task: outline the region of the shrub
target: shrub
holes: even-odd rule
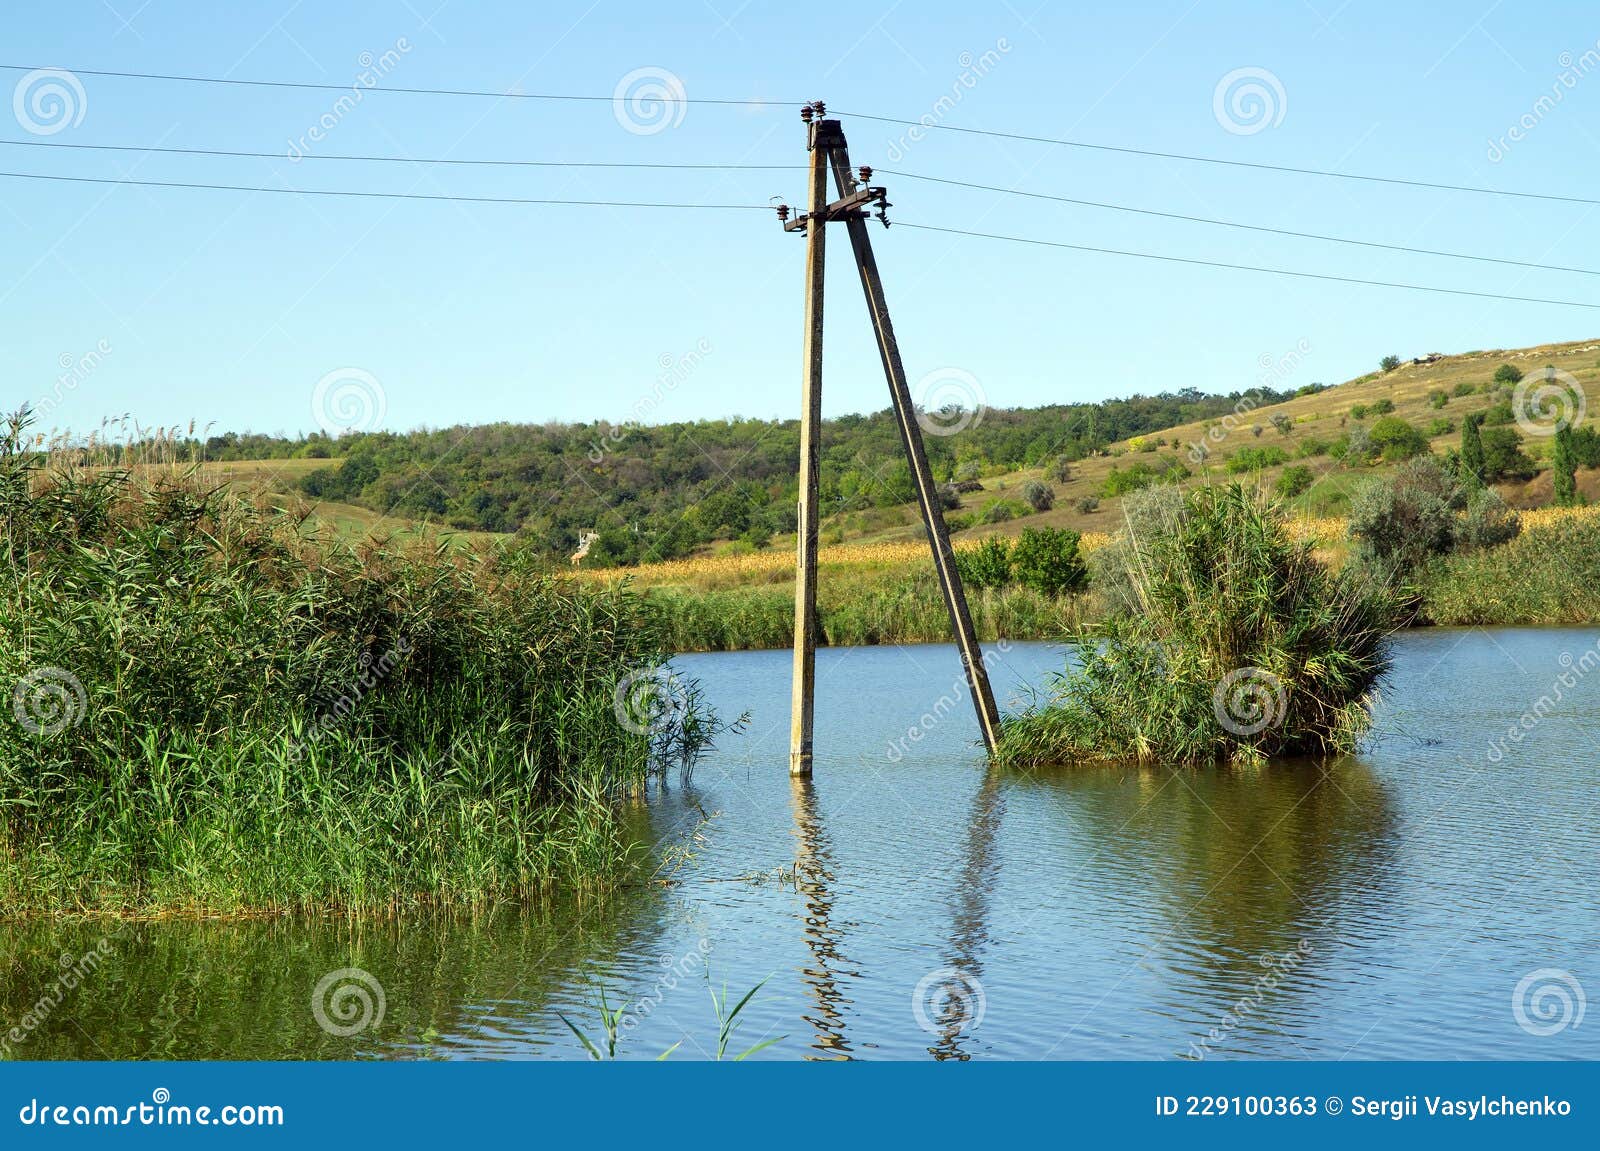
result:
[[[1455,431],[1455,422],[1447,417],[1437,417],[1429,422],[1425,434],[1430,439],[1451,434]]]
[[[1104,497],[1112,498],[1143,489],[1155,481],[1156,475],[1153,469],[1143,462],[1137,462],[1125,469],[1120,469],[1117,465],[1113,465],[1102,485],[1101,493]]]
[[[1201,489],[1154,506],[1143,530],[1134,530],[1114,555],[1137,610],[1112,614],[1097,631],[1074,642],[1073,662],[1045,703],[1003,720],[1000,759],[1016,764],[1050,764],[1086,760],[1127,760],[1179,765],[1224,760],[1255,762],[1272,756],[1341,754],[1351,750],[1370,722],[1369,700],[1389,665],[1387,645],[1391,607],[1382,588],[1354,573],[1335,575],[1313,557],[1311,544],[1290,541],[1281,515],[1236,486]]]
[[[1364,420],[1367,416],[1369,412],[1368,406],[1364,404],[1356,404],[1351,407],[1349,414],[1351,418],[1355,420]]]
[[[1494,404],[1483,413],[1483,423],[1488,426],[1501,426],[1513,423],[1515,419],[1515,412],[1510,399],[1502,399]]]
[[[1371,479],[1354,494],[1347,529],[1356,546],[1357,559],[1389,573],[1407,573],[1429,556],[1448,552],[1454,544],[1457,513],[1466,507],[1466,493],[1438,461],[1426,456],[1406,462],[1391,479]]]
[[[1452,390],[1452,395],[1457,398],[1473,395],[1477,390],[1477,386],[1468,381],[1461,381],[1456,384]]]
[[[1065,455],[1056,457],[1049,469],[1050,478],[1056,483],[1065,484],[1071,482],[1072,474],[1071,462]]]
[[[1384,397],[1374,402],[1370,407],[1370,411],[1375,415],[1381,416],[1390,414],[1395,411],[1395,404],[1391,399]]]
[[[1036,512],[1050,511],[1054,507],[1055,495],[1053,488],[1037,481],[1030,481],[1023,487],[1022,496],[1025,502]]]
[[[1270,423],[1282,435],[1287,436],[1292,432],[1294,421],[1287,415],[1283,413],[1275,413],[1270,418]]]
[[[1296,465],[1287,468],[1279,475],[1274,486],[1274,492],[1280,499],[1289,500],[1295,498],[1310,488],[1314,481],[1314,475],[1311,469],[1304,465]]]
[[[1433,390],[1428,393],[1427,400],[1429,407],[1435,410],[1441,410],[1447,406],[1450,398],[1449,394],[1442,390]]]
[[[989,525],[1007,522],[1021,515],[1027,514],[1027,509],[1014,501],[1003,499],[996,499],[985,505],[978,515],[977,520],[979,524]]]
[[[1226,471],[1230,474],[1240,474],[1259,471],[1265,468],[1280,465],[1287,461],[1289,457],[1284,450],[1276,445],[1268,445],[1263,447],[1252,447],[1241,449],[1230,457],[1226,464]]]
[[[1367,434],[1373,451],[1387,462],[1398,462],[1426,452],[1428,448],[1427,438],[1416,428],[1403,419],[1393,416],[1384,416],[1375,422]]]
[[[1314,458],[1327,454],[1329,450],[1329,443],[1319,438],[1313,437],[1308,437],[1300,442],[1296,454],[1298,458]]]
[[[1495,372],[1493,378],[1494,383],[1504,385],[1515,385],[1523,379],[1523,373],[1519,368],[1509,363],[1502,363]]]
[[[964,584],[980,588],[1001,588],[1010,583],[1012,578],[1011,546],[1005,539],[995,536],[986,537],[974,550],[956,552],[957,567]]]
[[[1380,361],[1380,367],[1383,372],[1390,372],[1400,367],[1401,361],[1397,355],[1390,354],[1383,357]]]
[[[1521,519],[1518,513],[1508,507],[1498,493],[1492,489],[1482,489],[1469,495],[1464,515],[1457,525],[1455,544],[1456,550],[1472,551],[1497,547],[1517,537],[1521,530]]]
[[[1075,503],[1076,510],[1082,514],[1091,514],[1097,511],[1099,507],[1099,499],[1093,495],[1080,497]]]
[[[1015,579],[1023,585],[1046,595],[1055,596],[1082,590],[1087,583],[1087,569],[1079,551],[1080,533],[1073,531],[1053,528],[1037,529],[1024,529],[1011,551],[1011,564]]]
[[[1263,434],[1264,428],[1260,425],[1251,425],[1251,432],[1254,437],[1258,438]]]

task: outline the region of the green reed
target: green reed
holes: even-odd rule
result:
[[[1128,760],[1179,764],[1349,752],[1368,723],[1370,698],[1388,667],[1387,638],[1393,613],[1387,592],[1354,571],[1335,574],[1311,555],[1311,545],[1290,540],[1280,510],[1240,487],[1204,488],[1182,495],[1157,493],[1129,514],[1129,530],[1097,568],[1104,584],[1118,583],[1121,606],[1075,645],[1073,661],[1048,700],[1003,723],[1001,757],[1025,765],[1094,760]]]
[[[692,683],[629,673],[659,665],[663,650],[655,611],[629,590],[584,587],[550,575],[514,549],[469,551],[442,541],[341,543],[308,529],[305,520],[202,486],[193,470],[58,466],[28,447],[20,417],[0,441],[0,751],[0,903],[8,911],[238,911],[472,903],[527,898],[554,886],[606,883],[631,854],[615,805],[673,766],[690,764],[717,729]],[[633,705],[634,723],[619,720],[619,697]]]

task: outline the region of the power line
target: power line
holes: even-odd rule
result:
[[[1485,195],[1541,200],[1586,205],[1600,205],[1600,199],[1469,186],[1266,163],[1085,142],[1076,140],[981,129],[862,113],[833,111],[832,114],[866,120],[975,135],[1114,153],[1258,170]]]
[[[56,175],[0,171],[0,178],[22,179],[97,184],[283,194],[302,196],[332,196],[449,202],[671,209],[747,210],[772,211],[771,205],[540,198],[471,196],[323,189],[302,189],[273,187]]]
[[[835,109],[833,115],[919,128],[1114,153],[1240,168],[1474,194],[1598,206],[1600,199],[1490,188],[1213,157],[947,124]],[[478,89],[358,86],[297,81],[243,79],[146,72],[56,68],[74,75],[234,86],[347,92],[352,91],[402,94],[576,102],[614,102],[619,95],[503,92]],[[662,99],[666,103],[735,106],[801,107],[806,101],[693,97],[673,93]],[[40,67],[0,63],[0,69],[15,71],[41,71]]]
[[[614,102],[617,96],[511,92],[475,89],[362,86],[295,81],[263,80],[142,72],[0,64],[0,69],[16,71],[54,71],[69,72],[73,75],[208,84],[213,85],[349,92],[355,89],[360,92],[577,102]],[[674,94],[664,102],[710,105],[753,106],[802,106],[805,101],[782,101],[753,98],[741,99],[678,96]]]
[[[1527,297],[1406,283],[1376,280],[1242,264],[1076,244],[1067,242],[983,232],[900,221],[896,221],[896,226],[940,233],[1050,247],[1091,253],[1135,258],[1207,267],[1368,286],[1391,288],[1505,301],[1575,307],[1600,310],[1600,304],[1554,299]]]
[[[1600,275],[1600,270],[1394,244],[1253,224],[946,178],[918,173],[885,169],[883,174],[930,183],[1220,227],[1376,249],[1574,274]],[[339,154],[305,154],[298,159],[320,161],[429,164],[434,165],[574,169],[752,171],[802,171],[803,164],[690,163],[459,158],[343,153]],[[90,144],[51,140],[0,140],[0,146],[19,146],[76,150],[262,159],[280,161],[291,158],[282,153],[229,149],[142,145]]]
[[[1175,220],[1284,236],[1408,253],[1498,264],[1539,270],[1591,275],[1600,275],[1595,269],[1558,265],[1385,243],[1184,214],[983,184],[901,171],[883,170],[883,174],[932,183]]]
[[[803,170],[804,165],[587,161],[421,157],[373,154],[325,154],[307,153],[297,158],[278,152],[144,145],[91,144],[51,140],[20,140],[0,139],[0,145],[103,151],[266,159],[279,161],[292,160],[381,162],[449,165],[555,168],[725,170]]]

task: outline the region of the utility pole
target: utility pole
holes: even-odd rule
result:
[[[817,472],[820,417],[823,268],[823,234],[827,221],[845,221],[889,388],[902,443],[912,475],[939,582],[986,750],[992,755],[997,743],[999,718],[921,434],[867,228],[868,208],[876,206],[878,220],[888,226],[886,188],[870,186],[871,168],[861,168],[859,184],[851,168],[845,139],[839,121],[824,119],[825,107],[820,101],[801,110],[809,132],[811,182],[807,215],[790,221],[787,205],[777,211],[786,231],[805,229],[808,244],[805,349],[806,372],[801,437],[799,530],[791,754],[791,773],[804,776],[811,773],[814,707],[815,611],[817,564]],[[831,166],[840,198],[832,203],[826,201],[826,169]]]

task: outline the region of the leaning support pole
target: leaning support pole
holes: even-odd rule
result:
[[[986,750],[993,756],[997,743],[999,720],[980,645],[977,640],[924,445],[870,241],[865,213],[857,209],[843,212],[889,386],[904,449],[909,462],[938,577]],[[857,191],[842,133],[830,152],[841,202],[851,199]]]
[[[828,214],[827,188],[828,166],[837,122],[811,118],[809,106],[805,111],[810,136],[809,211],[806,222],[807,252],[803,361],[804,365],[800,445],[790,759],[791,776],[808,776],[812,773],[819,530],[819,482],[823,345],[824,243]]]

